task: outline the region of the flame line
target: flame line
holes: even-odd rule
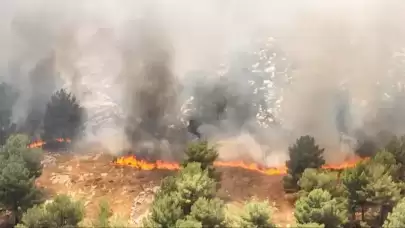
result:
[[[48,144],[44,141],[41,140],[33,142],[27,146],[29,147],[27,148],[32,148],[30,149],[36,148],[40,148],[46,144]],[[54,141],[61,142],[66,142],[70,143],[72,141],[69,139],[58,138]]]
[[[126,156],[118,158],[113,162],[114,165],[121,166],[126,166],[135,168],[143,170],[152,170],[156,169],[167,170],[176,170],[180,169],[180,164],[173,162],[167,162],[159,160],[155,162],[150,162],[143,160],[139,159],[138,160],[135,155],[132,156]],[[288,173],[286,167],[262,167],[257,164],[253,163],[248,164],[242,161],[227,161],[229,162],[221,161],[214,162],[214,166],[221,167],[229,167],[240,168],[257,172],[267,175],[280,175]],[[356,158],[342,163],[343,164],[336,164],[334,165],[330,164],[322,166],[322,169],[335,170],[340,170],[353,167],[360,161],[365,160],[360,158]]]

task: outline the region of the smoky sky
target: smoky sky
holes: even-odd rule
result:
[[[13,114],[15,121],[27,122],[29,110],[36,108],[41,116],[49,95],[61,87],[66,87],[76,95],[88,113],[86,139],[102,141],[112,152],[118,153],[125,148],[142,146],[159,152],[160,157],[172,157],[179,149],[172,146],[186,142],[188,136],[184,129],[188,117],[200,118],[203,123],[199,130],[209,140],[220,145],[221,159],[244,157],[270,164],[283,162],[288,146],[300,135],[311,134],[327,151],[327,159],[341,159],[350,154],[359,135],[373,137],[381,131],[390,131],[394,134],[405,134],[405,124],[401,117],[405,110],[402,97],[404,76],[403,60],[405,33],[404,19],[405,2],[397,0],[322,1],[318,0],[286,1],[265,0],[247,1],[182,0],[173,2],[161,1],[127,1],[89,0],[85,1],[37,0],[3,0],[0,4],[0,71],[2,79],[13,84],[21,92]],[[186,101],[192,102],[187,107],[191,110],[185,113],[183,108]],[[349,145],[342,149],[345,139]],[[272,120],[264,124],[262,119]],[[274,41],[265,41],[272,36]]]

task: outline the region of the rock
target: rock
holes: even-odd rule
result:
[[[56,158],[52,156],[48,155],[45,155],[42,161],[41,160],[41,164],[45,166],[54,165],[56,164]]]
[[[71,180],[69,176],[67,175],[56,175],[54,176],[53,176],[49,179],[51,180],[53,184],[64,184],[70,186],[71,182]]]
[[[152,188],[153,193],[157,193],[159,191],[160,187],[161,186],[156,186]]]
[[[102,178],[100,177],[98,177],[93,180],[96,182],[98,182],[102,180]]]
[[[101,173],[102,178],[103,177],[105,177],[109,174],[105,173]]]
[[[152,202],[154,198],[154,193],[158,192],[159,186],[155,187],[149,188],[145,188],[145,190],[140,192],[134,199],[133,202],[131,209],[130,217],[131,223],[137,226],[139,225],[143,218],[149,214],[148,210],[144,214],[139,214],[140,212],[140,208],[139,206],[143,204]]]
[[[73,168],[71,167],[73,166],[68,166],[67,168],[66,166],[66,170],[70,172],[70,170],[71,172]]]
[[[98,154],[97,154],[93,157],[92,161],[93,159],[94,161],[99,159],[100,158],[102,154],[100,153]]]

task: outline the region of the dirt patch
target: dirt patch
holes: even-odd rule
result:
[[[241,208],[247,200],[254,198],[260,200],[265,200],[277,208],[273,216],[275,223],[283,225],[292,224],[294,220],[293,213],[293,207],[286,199],[282,184],[282,180],[283,176],[278,175],[272,176],[237,168],[221,168],[222,176],[221,188],[218,196],[230,204],[235,206]]]
[[[50,197],[56,194],[67,194],[73,197],[84,201],[86,208],[86,215],[91,218],[95,218],[97,211],[99,202],[103,199],[108,201],[113,211],[125,217],[129,218],[130,212],[134,198],[141,192],[148,188],[152,188],[159,185],[162,178],[170,174],[170,172],[164,171],[149,172],[126,167],[118,167],[114,166],[110,163],[112,158],[110,156],[99,154],[81,156],[65,154],[66,155],[55,155],[49,154],[46,156],[51,156],[55,158],[55,163],[45,165],[42,176],[37,181],[38,185],[46,189]]]

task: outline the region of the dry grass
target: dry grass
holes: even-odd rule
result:
[[[162,178],[173,173],[169,171],[144,171],[126,167],[115,167],[110,163],[112,159],[110,156],[97,153],[82,155],[76,155],[66,154],[56,156],[56,163],[44,167],[43,175],[38,179],[38,184],[44,187],[48,192],[50,197],[56,194],[68,194],[78,199],[84,200],[86,207],[86,214],[88,218],[95,218],[100,200],[104,199],[108,201],[113,211],[122,216],[128,218],[130,213],[134,198],[141,192],[148,188],[159,185]],[[222,199],[226,201],[229,208],[232,213],[237,211],[242,207],[244,202],[252,197],[262,200],[267,200],[272,204],[274,203],[278,210],[276,212],[273,217],[276,223],[283,224],[291,224],[293,219],[292,214],[292,208],[285,198],[281,183],[281,176],[267,176],[262,174],[235,168],[220,168],[223,174],[222,179],[222,186],[218,194]],[[142,209],[146,211],[149,205],[139,205]],[[55,176],[59,177],[61,183],[55,183]]]

